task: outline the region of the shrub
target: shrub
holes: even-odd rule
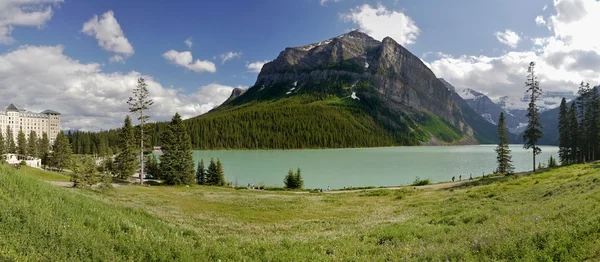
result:
[[[430,180],[428,179],[421,180],[419,177],[416,177],[415,181],[410,185],[413,186],[419,186],[428,185],[430,184]]]
[[[302,177],[300,168],[298,168],[296,173],[291,169],[289,170],[287,175],[285,176],[284,181],[285,188],[290,189],[302,189],[304,184],[304,182]]]
[[[391,194],[391,193],[389,189],[380,189],[376,190],[367,190],[360,194],[360,196],[386,196]]]
[[[555,158],[554,159],[552,155],[551,155],[548,161],[548,167],[550,168],[554,168],[558,167],[558,165]]]
[[[26,166],[27,165],[26,160],[25,162],[24,160],[20,162],[21,167],[22,166]]]

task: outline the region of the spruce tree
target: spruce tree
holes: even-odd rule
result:
[[[25,156],[27,155],[27,140],[25,134],[21,129],[18,134],[17,141],[17,154]]]
[[[130,117],[126,116],[123,127],[121,128],[119,140],[120,152],[115,159],[115,172],[121,179],[125,179],[132,175],[136,172],[138,166],[137,165],[138,158],[137,157],[137,150],[135,140],[135,136]]]
[[[297,187],[296,177],[292,169],[290,169],[284,179],[284,182],[285,188],[292,189],[298,188]]]
[[[304,182],[303,178],[301,174],[301,170],[302,169],[298,168],[296,173],[295,176],[296,188],[299,189],[303,189],[304,183]]]
[[[497,172],[504,174],[509,174],[513,169],[511,157],[511,151],[508,145],[507,128],[505,122],[505,118],[503,112],[501,112],[498,123],[498,136],[499,142],[495,150],[497,154],[497,164],[498,162]]]
[[[6,133],[6,137],[5,139],[6,143],[6,147],[7,153],[16,153],[16,146],[15,144],[14,135],[9,125],[7,125]]]
[[[560,162],[564,165],[570,164],[569,155],[570,150],[569,146],[570,132],[568,114],[568,109],[566,100],[563,96],[559,109],[558,125],[559,135],[559,158]]]
[[[580,151],[579,149],[580,145],[579,138],[580,136],[578,120],[576,111],[577,111],[575,103],[572,103],[569,109],[567,117],[568,125],[567,129],[568,139],[568,163],[572,164],[580,162]]]
[[[43,132],[42,137],[38,142],[38,148],[37,153],[38,151],[38,155],[37,157],[41,159],[44,166],[48,164],[50,147],[50,142],[48,136],[46,132]]]
[[[539,83],[535,74],[535,62],[531,62],[529,65],[526,85],[530,100],[528,106],[527,113],[527,117],[529,121],[525,131],[524,130],[523,137],[525,142],[524,147],[526,149],[532,149],[533,161],[533,171],[536,171],[535,159],[536,155],[541,154],[542,150],[537,145],[538,140],[543,136],[542,130],[542,126],[539,119],[539,109],[536,102],[541,93],[541,90],[539,86]]]
[[[203,159],[201,159],[198,165],[196,173],[196,180],[199,185],[206,185],[207,183],[207,172],[204,164]]]
[[[217,159],[216,169],[217,173],[216,179],[217,177],[216,185],[220,186],[224,186],[226,182],[225,179],[224,170],[221,162],[220,159]]]
[[[57,134],[53,147],[52,145],[52,153],[50,156],[50,161],[51,165],[57,168],[60,172],[65,168],[69,167],[70,161],[71,159],[72,149],[68,139],[62,131]]]
[[[159,169],[159,165],[156,156],[153,154],[149,154],[147,162],[147,170],[146,172],[151,175],[155,179],[162,179],[160,178]]]
[[[177,112],[165,131],[162,135],[162,146],[163,154],[160,159],[160,169],[161,175],[163,175],[167,184],[174,185],[190,185],[194,183],[195,178],[195,174],[192,149],[191,140],[181,119],[180,115]]]
[[[589,82],[585,87],[589,90],[588,95],[588,103],[586,115],[588,121],[587,134],[588,132],[589,149],[588,158],[592,161],[597,160],[598,141],[599,142],[598,136],[600,135],[600,127],[598,122],[600,118],[600,112],[599,108],[600,104],[600,96],[596,88],[590,88]]]
[[[2,133],[0,131],[0,164],[4,163],[5,160],[6,148],[4,137]]]
[[[38,149],[38,141],[36,132],[32,130],[33,131],[30,131],[29,137],[27,143],[27,152],[29,156],[33,157],[37,157],[38,155],[37,151]]]
[[[218,173],[217,166],[213,158],[211,158],[207,171],[207,185],[217,185],[218,181]]]
[[[579,162],[585,162],[588,160],[589,138],[589,124],[590,118],[588,105],[589,91],[588,85],[587,87],[583,81],[582,81],[578,90],[578,95],[577,102],[578,112],[577,117],[579,121],[578,127],[579,149]]]
[[[153,101],[149,97],[149,92],[146,84],[144,78],[140,77],[136,86],[133,91],[133,97],[129,97],[128,103],[130,112],[133,113],[140,114],[137,118],[140,122],[140,134],[139,138],[140,146],[140,177],[139,175],[140,184],[143,184],[144,164],[144,150],[146,149],[144,145],[146,137],[144,128],[146,128],[145,124],[149,118],[149,115],[147,115],[150,106],[153,105]],[[150,146],[150,144],[146,142],[146,146]]]
[[[78,157],[80,156],[74,156],[72,160],[72,168],[71,179],[74,187],[87,188],[97,183],[97,179],[98,171],[95,162],[92,157],[88,156]]]

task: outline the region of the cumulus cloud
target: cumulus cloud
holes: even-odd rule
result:
[[[388,10],[387,8],[380,4],[375,8],[367,4],[350,9],[350,13],[341,15],[342,19],[347,22],[351,22],[359,26],[360,30],[368,34],[376,39],[381,40],[388,36],[392,38],[401,45],[407,45],[415,43],[420,31],[413,19],[401,12]]]
[[[537,16],[535,19],[536,24],[539,25],[545,25],[546,23],[546,22],[543,17],[544,16],[539,15],[541,16]]]
[[[180,66],[184,67],[192,71],[200,73],[205,72],[216,73],[216,68],[215,64],[209,61],[205,61],[197,59],[194,62],[193,58],[192,53],[188,51],[180,52],[173,50],[169,50],[162,55],[165,59],[174,64]]]
[[[264,65],[265,64],[271,61],[266,60],[264,61],[258,61],[251,63],[247,63],[246,66],[249,71],[257,73],[260,73],[261,70]]]
[[[0,3],[0,43],[5,44],[9,44],[15,42],[11,35],[14,27],[19,26],[36,27],[41,28],[50,20],[53,14],[52,5],[56,5],[63,2],[63,0],[2,0]]]
[[[109,60],[110,62],[115,63],[124,63],[124,58],[120,55],[115,55],[109,58]]]
[[[167,121],[178,111],[184,118],[196,116],[204,113],[226,100],[234,87],[216,84],[203,86],[190,93],[185,93],[174,87],[166,87],[150,76],[133,71],[109,73],[103,72],[99,63],[82,63],[65,55],[63,46],[22,46],[16,50],[0,55],[0,106],[6,107],[11,103],[19,104],[32,111],[51,109],[62,112],[61,129],[103,130],[120,126],[128,110],[126,102],[140,76],[146,79],[151,97],[155,102],[150,112],[153,121]]]
[[[84,23],[81,32],[94,37],[97,39],[99,46],[105,50],[126,56],[130,56],[134,53],[134,49],[127,38],[126,38],[120,25],[114,15],[113,11],[108,11],[99,18],[96,14],[91,19]]]
[[[191,41],[191,37],[187,39],[184,41],[184,42],[188,48],[189,49],[191,49],[193,44],[192,39]]]
[[[240,58],[242,56],[242,52],[227,52],[229,53],[221,54],[220,56],[222,63],[223,64],[228,61],[232,60],[233,59]]]
[[[496,36],[497,40],[501,42],[501,43],[509,46],[515,49],[520,41],[520,38],[518,34],[513,31],[507,29],[503,32],[496,32],[494,35]]]
[[[594,85],[600,84],[600,53],[600,42],[593,33],[600,21],[600,2],[593,0],[554,0],[554,12],[546,21],[552,24],[552,30],[549,36],[531,39],[531,51],[521,52],[509,52],[500,56],[476,56],[472,55],[454,56],[446,55],[428,63],[438,77],[443,77],[455,86],[475,89],[483,92],[494,98],[506,95],[513,96],[522,96],[525,90],[524,85],[528,63],[532,61],[536,61],[536,71],[544,91],[575,91],[581,81],[589,82]]]

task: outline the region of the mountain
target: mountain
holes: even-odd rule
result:
[[[495,142],[497,129],[474,111],[457,95],[446,87],[422,61],[392,39],[388,37],[378,41],[361,32],[353,31],[318,43],[297,47],[287,48],[274,60],[264,65],[254,85],[240,95],[234,95],[223,104],[208,113],[189,120],[188,125],[193,131],[191,135],[194,145],[203,148],[315,148],[411,145],[469,144]]]
[[[527,120],[525,116],[517,116],[505,111],[501,106],[495,103],[487,96],[475,90],[467,88],[456,88],[442,78],[439,79],[441,81],[458,95],[476,112],[487,121],[496,126],[501,112],[505,112],[505,121],[509,131],[514,134],[519,134],[519,128],[522,127],[522,123],[526,122]]]

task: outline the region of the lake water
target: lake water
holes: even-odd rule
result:
[[[233,182],[237,181],[239,185],[256,184],[263,183],[268,186],[282,186],[284,177],[290,168],[294,169],[301,168],[305,183],[305,188],[339,188],[353,186],[381,186],[404,185],[412,183],[417,176],[423,179],[429,179],[433,182],[448,181],[454,176],[462,175],[463,179],[468,179],[469,175],[481,176],[483,172],[487,174],[492,172],[497,166],[496,160],[495,145],[475,145],[473,146],[419,147],[401,147],[346,149],[300,150],[238,150],[194,151],[194,160],[199,161],[202,157],[207,167],[211,157],[215,159],[219,158],[223,164],[227,180]],[[532,156],[530,150],[524,150],[522,145],[511,145],[513,164],[516,172],[532,170]],[[557,158],[558,147],[548,146],[542,146],[542,154],[535,157],[538,162],[546,163],[550,155]]]

